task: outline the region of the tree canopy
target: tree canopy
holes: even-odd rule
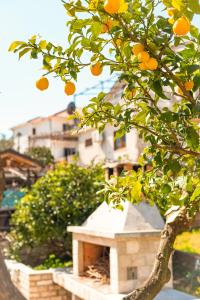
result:
[[[101,166],[89,166],[86,168],[73,164],[61,163],[38,180],[16,206],[15,212],[12,216],[13,229],[10,234],[12,242],[11,247],[11,251],[16,258],[23,259],[24,250],[31,249],[34,253],[34,249],[45,248],[44,246],[48,246],[46,255],[48,256],[49,252],[54,251],[59,255],[71,254],[71,237],[67,232],[67,226],[74,225],[81,225],[85,220],[97,207],[101,202],[101,196],[96,194],[102,187],[102,183],[104,179],[104,172]],[[43,252],[43,257],[47,258]]]
[[[49,165],[53,163],[54,162],[54,158],[51,152],[51,149],[47,148],[49,147],[42,146],[44,147],[33,147],[28,149],[25,154],[30,157],[40,162],[44,167]]]
[[[151,203],[157,203],[171,207],[175,206],[174,213],[165,230],[168,234],[168,240],[160,249],[161,253],[165,252],[166,261],[170,256],[172,246],[179,227],[181,231],[200,208],[200,145],[199,140],[200,106],[200,38],[199,29],[193,23],[193,16],[200,13],[200,5],[198,0],[106,0],[76,0],[74,1],[62,1],[67,13],[71,18],[67,23],[70,32],[68,36],[68,46],[65,48],[34,36],[26,42],[16,41],[10,46],[10,50],[19,53],[19,58],[29,52],[32,59],[42,58],[45,79],[51,73],[58,75],[65,84],[65,93],[69,95],[75,93],[75,81],[78,81],[78,74],[83,68],[87,68],[91,76],[100,76],[104,68],[109,68],[111,73],[116,73],[125,87],[122,93],[122,102],[114,103],[102,92],[91,100],[88,106],[84,108],[80,126],[90,126],[95,127],[102,131],[108,123],[118,128],[118,137],[129,131],[133,128],[137,128],[140,137],[146,142],[147,146],[140,160],[141,164],[150,166],[147,172],[130,172],[107,183],[104,190],[107,200],[114,203],[116,207],[121,208],[122,200],[127,199],[136,203],[145,199]],[[153,277],[146,285],[146,289],[137,291],[126,299],[152,299],[161,287],[169,278],[167,270],[167,264],[162,265],[163,261],[159,255],[157,261],[157,270],[163,269],[157,277],[157,282]],[[143,294],[151,289],[151,297]],[[158,280],[163,283],[160,286]]]

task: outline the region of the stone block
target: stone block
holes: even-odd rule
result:
[[[51,280],[41,280],[37,282],[36,285],[39,286],[46,286],[54,284],[53,283],[53,281]]]
[[[126,244],[126,248],[127,254],[135,254],[139,252],[140,248],[140,246],[139,241],[135,240],[133,241],[128,241]]]
[[[50,297],[57,296],[57,291],[49,291],[47,290],[46,292],[42,292],[40,293],[40,297],[41,299],[44,298]]]
[[[29,278],[29,279],[31,282],[36,281],[40,281],[41,280],[41,276],[39,275],[37,275],[31,274]]]

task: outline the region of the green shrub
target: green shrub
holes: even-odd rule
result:
[[[37,146],[39,147],[33,147],[28,149],[25,154],[33,159],[34,159],[40,162],[43,167],[44,167],[53,163],[54,162],[54,158],[53,156],[50,148],[44,146],[42,147]]]
[[[102,182],[104,181],[104,173],[101,166],[95,166],[81,167],[75,164],[65,164],[63,163],[56,166],[55,169],[50,171],[36,182],[25,196],[16,207],[16,210],[12,217],[11,221],[13,226],[11,233],[11,254],[15,259],[22,260],[24,249],[29,248],[29,253],[31,253],[30,249],[34,250],[39,247],[46,245],[50,252],[46,254],[55,253],[61,257],[66,254],[71,255],[71,237],[67,230],[67,226],[72,225],[81,225],[85,220],[96,208],[100,203],[102,197],[96,193],[101,189]]]
[[[50,269],[63,268],[67,268],[72,267],[72,261],[66,261],[59,258],[54,254],[51,254],[42,264],[34,268],[36,270],[45,270]]]
[[[182,251],[196,254],[200,254],[200,230],[193,230],[190,232],[185,232],[177,236],[174,247],[175,247],[176,250],[178,250]]]

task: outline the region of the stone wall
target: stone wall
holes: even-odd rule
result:
[[[71,292],[70,293],[64,289],[53,282],[53,273],[50,271],[35,271],[26,266],[22,264],[16,263],[12,261],[7,261],[6,263],[8,268],[10,271],[12,280],[16,286],[21,292],[27,300],[72,300]]]

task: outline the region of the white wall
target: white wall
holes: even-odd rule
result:
[[[126,147],[114,151],[114,132],[117,130],[113,127],[107,126],[103,134],[103,141],[99,143],[95,142],[95,137],[98,131],[94,130],[90,130],[80,133],[78,144],[78,151],[79,155],[80,163],[85,165],[89,163],[93,160],[96,162],[100,162],[105,160],[116,161],[120,159],[128,159],[133,162],[137,162],[140,154],[144,146],[141,140],[139,140],[136,130],[131,130],[126,136]],[[87,148],[85,145],[85,141],[90,138],[94,139],[93,140],[93,144]]]
[[[53,140],[50,138],[35,138],[37,136],[47,135],[52,133],[63,132],[63,124],[67,123],[72,125],[73,121],[68,121],[64,118],[55,117],[52,119],[45,119],[38,122],[29,122],[17,128],[13,129],[14,141],[14,149],[23,153],[30,147],[37,147],[37,146],[41,147],[45,146],[51,149],[53,155],[56,160],[64,157],[64,148],[76,148],[77,146],[76,141],[67,141]],[[34,127],[36,130],[36,135],[31,134]],[[17,133],[19,133],[22,135],[18,138]],[[32,140],[31,137],[34,137]]]
[[[78,141],[78,149],[79,159],[81,164],[86,165],[90,163],[90,162],[94,160],[96,162],[103,161],[105,158],[105,154],[102,148],[101,142],[96,142],[94,136],[97,131],[95,130],[88,130],[90,131],[82,132],[80,133]],[[94,143],[90,146],[86,147],[85,145],[85,141],[90,138],[92,138],[93,142]]]

